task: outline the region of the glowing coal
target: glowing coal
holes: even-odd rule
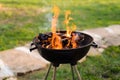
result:
[[[41,33],[37,36],[38,40],[38,45],[39,43],[42,47],[46,48],[59,49],[65,49],[76,48],[80,47],[80,46],[82,42],[83,40],[84,42],[84,35],[80,34],[81,33],[72,32],[69,38],[68,36],[67,38],[66,33],[64,33],[56,32],[56,34],[52,33],[48,33],[44,34]],[[58,36],[54,38],[56,40],[52,40],[53,36],[55,36],[56,35]],[[53,43],[55,46],[52,46]],[[59,42],[60,44],[61,45],[58,44]]]

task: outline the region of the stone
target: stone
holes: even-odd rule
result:
[[[7,63],[4,63],[0,58],[0,80],[1,80],[8,77],[15,76],[11,69],[5,64]]]
[[[21,51],[33,57],[41,60],[41,62],[46,63],[44,64],[49,64],[49,62],[43,58],[37,50],[37,49],[34,50],[30,52],[29,48],[30,50],[29,45],[31,44],[26,44],[25,46],[17,47],[16,46],[15,50]]]
[[[107,28],[94,28],[96,29],[85,30],[88,32],[98,35],[102,37],[105,37],[111,35],[113,34],[109,32]]]
[[[91,47],[87,54],[87,56],[100,56],[103,51],[105,50],[103,49],[104,50],[99,50],[102,48],[95,48]]]
[[[111,26],[103,28],[90,29],[88,30],[82,31],[90,35],[94,38],[94,40],[98,45],[102,46],[106,44],[106,40],[107,41],[107,45],[111,45],[109,44],[114,45],[119,45],[119,41],[120,43],[119,39],[120,41],[119,37],[115,37],[118,36],[120,36],[120,25],[111,25]],[[113,37],[114,40],[112,40]],[[109,39],[110,39],[110,40],[109,41]],[[114,42],[115,41],[117,42]]]
[[[120,35],[116,35],[112,36],[109,36],[104,39],[105,43],[105,45],[110,46],[114,46],[112,45],[117,46],[119,46],[120,44]]]
[[[4,80],[17,80],[17,78],[15,77],[10,77],[6,79]]]
[[[101,46],[104,45],[103,37],[94,33],[87,31],[81,31],[83,32],[87,34],[88,34],[93,37],[95,43],[96,43]]]
[[[26,74],[24,73],[30,72],[36,70],[42,69],[46,67],[47,64],[45,62],[38,58],[36,58],[30,55],[25,53],[25,52],[19,50],[11,49],[12,50],[8,50],[0,52],[0,59],[2,59],[9,67],[14,73],[14,74],[19,75]]]
[[[107,28],[110,28],[112,31],[113,29],[114,34],[120,35],[120,25],[112,25]]]

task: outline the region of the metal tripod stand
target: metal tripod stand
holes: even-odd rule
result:
[[[78,78],[78,80],[82,80],[79,72],[76,65],[71,65],[72,78],[72,80],[75,80],[75,76],[74,76],[75,74],[75,72]],[[54,66],[53,64],[54,69],[53,67],[54,71],[53,69],[53,75],[52,80],[56,80],[56,75],[57,67],[59,66]],[[49,74],[50,70],[52,66],[52,63],[51,63],[45,76],[44,80],[47,80],[47,78]]]

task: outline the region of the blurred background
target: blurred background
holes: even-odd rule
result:
[[[53,15],[52,11],[51,11],[54,5],[58,6],[60,9],[60,14],[57,27],[62,30],[65,30],[64,23],[63,25],[65,11],[69,9],[72,13],[73,22],[77,25],[77,30],[80,31],[88,29],[98,28],[107,27],[110,25],[119,25],[120,23],[120,0],[0,0],[0,51],[1,51],[13,48],[24,45],[28,43],[32,40],[34,36],[38,35],[38,33],[41,33],[51,31],[51,20]],[[82,74],[83,80],[120,80],[120,58],[119,60],[120,52],[120,46],[112,46],[108,48],[103,52],[104,55],[100,57],[89,57],[88,60],[83,63],[78,67]],[[47,71],[41,70],[40,72],[38,71],[19,77],[18,76],[18,80],[41,80],[42,77],[43,79],[44,73]],[[68,66],[63,66],[61,69],[63,70],[58,70],[57,80],[61,80],[61,76],[64,79],[69,80],[72,78],[66,75],[71,75]],[[112,53],[114,54],[109,54]],[[115,54],[114,56],[112,55]]]
[[[63,26],[64,14],[66,10],[70,10],[72,13],[72,17],[74,22],[77,26],[77,30],[80,31],[86,29],[100,27],[104,27],[115,24],[120,24],[120,1],[118,0],[99,0],[101,1],[95,0],[84,0],[86,1],[80,0],[63,0],[65,1],[59,0],[18,0],[0,0],[0,50],[3,50],[15,47],[15,46],[22,45],[30,41],[36,35],[41,32],[45,32],[50,31],[51,27],[51,19],[53,15],[51,10],[54,5],[56,5],[61,9],[58,23],[58,27],[61,29],[65,29],[64,24]]]

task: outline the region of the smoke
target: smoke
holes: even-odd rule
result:
[[[43,24],[44,30],[47,31],[51,31],[51,26],[53,25],[51,25],[53,17],[53,13],[51,12],[50,12],[46,14],[45,17],[45,22]],[[56,28],[58,26],[59,22],[58,20]]]
[[[45,16],[45,22],[43,24],[44,28],[46,31],[51,29],[51,25],[52,17],[52,13],[47,13]]]

